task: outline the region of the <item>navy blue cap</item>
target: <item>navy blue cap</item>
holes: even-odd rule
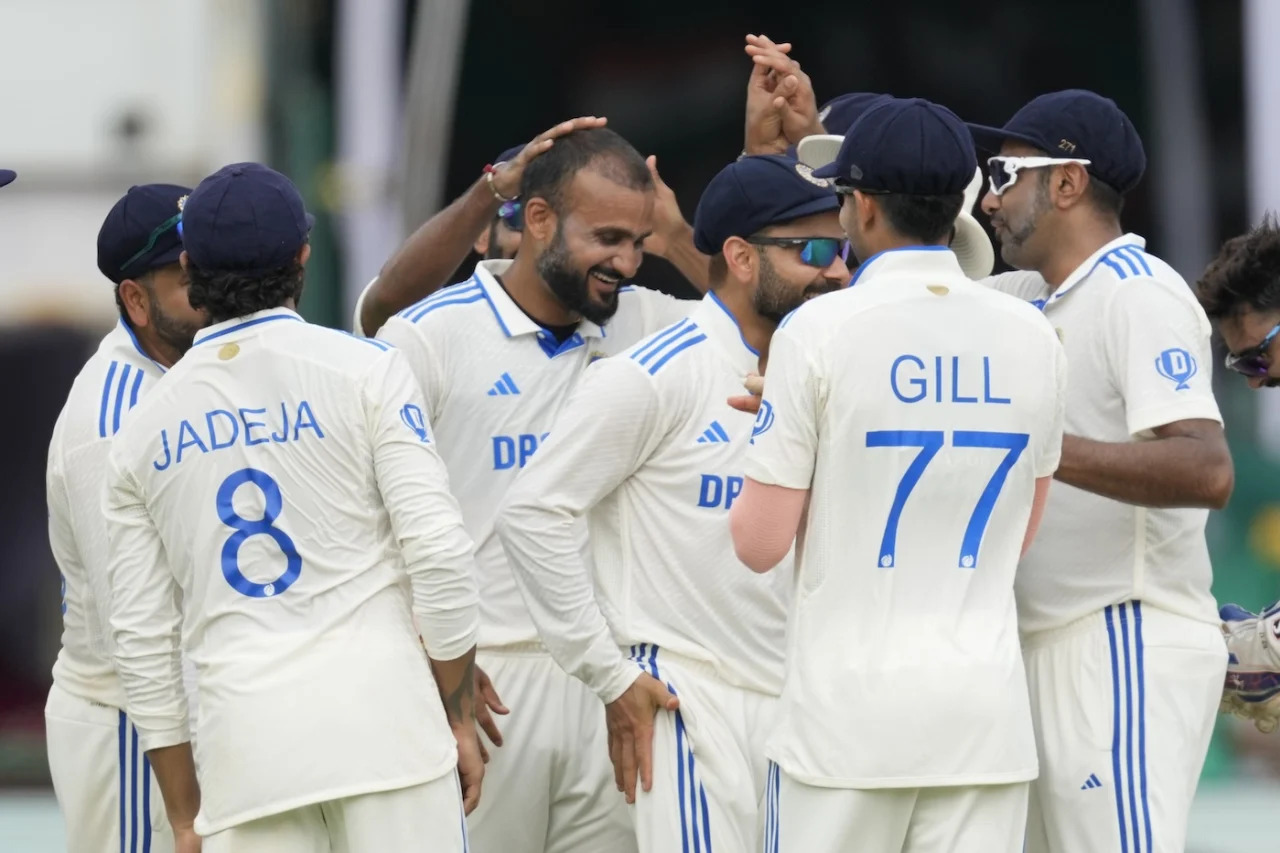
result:
[[[307,240],[315,218],[306,212],[302,198],[294,184],[284,175],[258,163],[236,163],[224,167],[203,180],[192,192],[182,211],[182,240],[191,262],[201,269],[250,273],[263,273],[289,265]]]
[[[525,147],[525,144],[521,144],[503,151],[493,162],[495,164],[502,162],[508,162],[515,159]]]
[[[1041,95],[1026,104],[1001,128],[972,124],[968,125],[978,146],[994,153],[999,151],[1003,142],[1010,140],[1019,141],[1046,152],[1049,156],[1090,160],[1088,172],[1121,193],[1127,193],[1139,182],[1145,170],[1146,158],[1142,142],[1133,124],[1114,101],[1087,90],[1073,89]]]
[[[694,221],[694,245],[703,254],[714,255],[720,252],[726,239],[732,236],[748,237],[768,226],[780,224],[813,214],[838,210],[841,202],[827,181],[813,177],[810,168],[793,159],[782,155],[760,155],[743,157],[721,170],[706,187],[697,206]]]
[[[858,118],[874,103],[892,97],[884,94],[858,92],[841,95],[823,105],[818,114],[818,119],[822,124],[827,133],[843,136]]]
[[[14,181],[17,176],[14,171],[5,169],[0,169],[0,188]]]
[[[973,178],[976,168],[976,155],[972,139],[963,122],[949,109],[920,98],[906,99],[886,98],[869,106],[847,132],[835,161],[814,171],[814,176],[832,178],[863,190],[912,195],[941,195],[962,194]]]
[[[117,284],[127,279],[137,277],[153,269],[177,263],[183,247],[178,227],[185,201],[192,190],[183,186],[164,184],[132,186],[107,214],[97,236],[97,263],[100,270],[108,279]]]

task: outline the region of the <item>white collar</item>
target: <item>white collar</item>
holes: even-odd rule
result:
[[[208,326],[198,332],[194,339],[193,346],[197,346],[240,330],[270,322],[288,320],[304,322],[303,318],[294,311],[283,307],[278,307],[252,313],[248,315]]]

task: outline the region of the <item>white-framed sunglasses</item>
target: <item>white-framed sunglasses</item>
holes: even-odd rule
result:
[[[997,197],[1003,195],[1017,180],[1018,173],[1022,170],[1042,168],[1067,163],[1076,163],[1086,166],[1091,164],[1091,160],[1078,158],[1060,158],[1045,156],[993,156],[988,159],[990,191]]]

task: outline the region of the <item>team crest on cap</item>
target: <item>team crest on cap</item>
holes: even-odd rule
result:
[[[1063,151],[1069,153],[1075,153],[1077,146],[1075,143],[1063,138],[1058,144],[1058,148]]]
[[[182,195],[177,201],[177,207],[180,212],[184,211],[185,204],[189,196],[187,195]]]
[[[830,183],[828,179],[814,177],[810,167],[802,163],[796,163],[794,169],[805,180],[817,186],[824,188],[830,188]]]

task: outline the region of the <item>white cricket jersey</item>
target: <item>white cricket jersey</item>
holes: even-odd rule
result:
[[[188,740],[185,708],[175,665],[176,629],[196,669],[202,709],[195,743],[203,797],[196,828],[202,835],[302,805],[429,782],[452,769],[457,752],[417,630],[433,658],[454,659],[473,646],[478,612],[470,548],[410,370],[392,347],[305,323],[292,311],[280,307],[209,327],[197,335],[195,345],[136,410],[112,447],[107,497],[116,660],[144,751]]]
[[[735,558],[727,512],[742,488],[742,465],[754,418],[727,406],[727,397],[740,393],[745,375],[758,369],[759,354],[747,345],[734,318],[714,294],[709,294],[688,318],[642,341],[623,354],[591,366],[537,456],[509,492],[497,525],[544,642],[563,668],[583,681],[607,703],[618,697],[637,676],[636,666],[620,652],[620,646],[649,644],[708,664],[730,684],[774,695],[782,689],[787,607],[792,579],[790,567],[765,576],[753,574]],[[595,594],[579,552],[574,525],[587,515]]]
[[[1097,250],[1052,292],[1037,272],[1012,272],[986,280],[997,289],[1033,301],[1059,331],[1070,363],[1065,432],[1106,443],[1150,440],[1154,428],[1184,419],[1222,420],[1212,389],[1211,325],[1184,279],[1166,263],[1144,251],[1145,239],[1129,233]],[[1021,630],[1031,632],[1056,628],[1126,600],[1139,600],[1161,609],[1214,624],[1219,622],[1211,587],[1212,570],[1204,532],[1209,510],[1137,507],[1060,483],[1054,483],[1035,543],[1020,565],[1017,590]]]
[[[952,252],[942,247],[898,250],[877,254],[862,265],[850,288],[812,300],[784,321],[771,343],[767,385],[745,474],[758,482],[811,491],[809,509],[796,547],[797,579],[780,720],[766,753],[792,777],[806,784],[847,788],[918,787],[1011,783],[1036,777],[1037,764],[1015,613],[1014,577],[1032,506],[1035,480],[1053,474],[1060,456],[1066,360],[1052,328],[1034,308],[967,279]]]
[[[108,626],[110,594],[107,584],[107,534],[101,504],[110,446],[125,417],[166,371],[142,351],[132,331],[120,320],[78,374],[55,426],[49,448],[46,483],[51,548],[62,577],[63,630],[61,647],[53,668],[53,681],[72,695],[115,708],[124,708],[125,695],[111,660],[111,644]]]
[[[479,586],[482,591],[479,645],[488,648],[538,641],[537,634],[494,529],[494,520],[503,497],[548,432],[590,362],[616,353],[688,314],[698,302],[681,300],[642,287],[621,287],[617,312],[605,327],[583,320],[575,334],[562,343],[522,311],[494,276],[504,273],[511,261],[481,261],[470,280],[441,290],[389,319],[377,334],[407,355],[425,396],[427,409],[470,535],[475,543]]]

